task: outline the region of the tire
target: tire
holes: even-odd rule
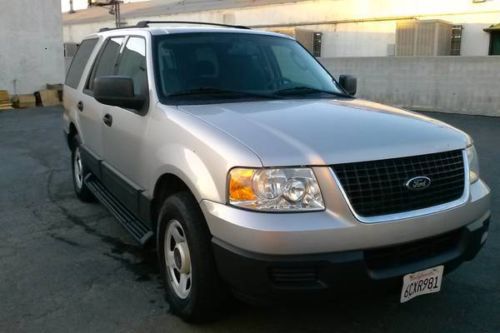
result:
[[[172,312],[188,322],[197,323],[211,321],[217,318],[229,298],[229,293],[226,287],[219,277],[216,268],[211,245],[211,236],[201,211],[196,201],[190,193],[182,192],[168,197],[161,208],[158,220],[157,246],[160,270],[165,285],[167,298]],[[180,281],[185,281],[184,286]]]
[[[84,181],[85,177],[89,172],[82,159],[81,158],[81,153],[80,149],[81,143],[79,136],[75,135],[73,139],[73,148],[71,154],[72,175],[72,179],[75,193],[80,200],[84,202],[94,202],[95,198],[86,185]]]

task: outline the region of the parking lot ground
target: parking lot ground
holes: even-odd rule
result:
[[[433,113],[429,115],[461,128],[474,137],[480,156],[482,176],[493,189],[493,217],[489,241],[476,260],[465,264],[445,278],[442,293],[421,297],[403,305],[399,305],[399,295],[371,296],[339,299],[329,304],[290,304],[286,307],[262,308],[239,304],[220,321],[202,326],[191,326],[171,315],[159,280],[154,252],[140,249],[100,204],[81,204],[74,195],[71,182],[70,157],[62,135],[61,108],[1,111],[0,119],[0,332],[363,332],[455,332],[500,332],[500,230],[497,218],[500,214],[500,118],[479,117]]]

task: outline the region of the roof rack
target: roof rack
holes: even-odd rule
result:
[[[189,24],[200,25],[215,26],[231,28],[242,29],[250,30],[251,28],[245,26],[237,25],[232,25],[216,23],[203,22],[189,21],[139,21],[135,27],[140,28],[144,28],[149,27],[150,24]]]
[[[134,26],[127,26],[116,28],[110,28],[106,27],[99,29],[99,32],[103,32],[116,30],[125,29],[144,28],[149,27],[150,24],[185,24],[202,25],[222,27],[241,29],[250,30],[252,29],[249,27],[238,25],[231,25],[216,23],[203,22],[189,21],[140,21]]]
[[[107,28],[109,27],[100,28],[98,32],[103,32],[117,30],[125,29],[129,29],[136,28],[135,26],[123,26],[125,27],[113,28]]]

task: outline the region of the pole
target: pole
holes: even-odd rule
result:
[[[121,27],[121,14],[120,1],[115,1],[115,15],[116,27],[119,28]]]
[[[75,13],[73,2],[73,0],[69,0],[70,8],[69,14],[70,12],[70,14]]]

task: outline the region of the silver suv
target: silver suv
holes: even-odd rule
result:
[[[200,321],[214,317],[231,294],[256,302],[303,298],[329,298],[345,290],[351,292],[385,286],[400,288],[401,302],[440,290],[443,275],[476,256],[486,239],[490,216],[490,190],[479,177],[478,159],[470,136],[446,124],[421,115],[355,98],[356,79],[347,75],[335,80],[309,52],[289,36],[237,27],[173,22],[141,22],[137,27],[102,31],[84,39],[72,63],[65,83],[65,131],[72,156],[74,189],[81,201],[100,200],[140,244],[155,243],[171,309],[187,321]]]

